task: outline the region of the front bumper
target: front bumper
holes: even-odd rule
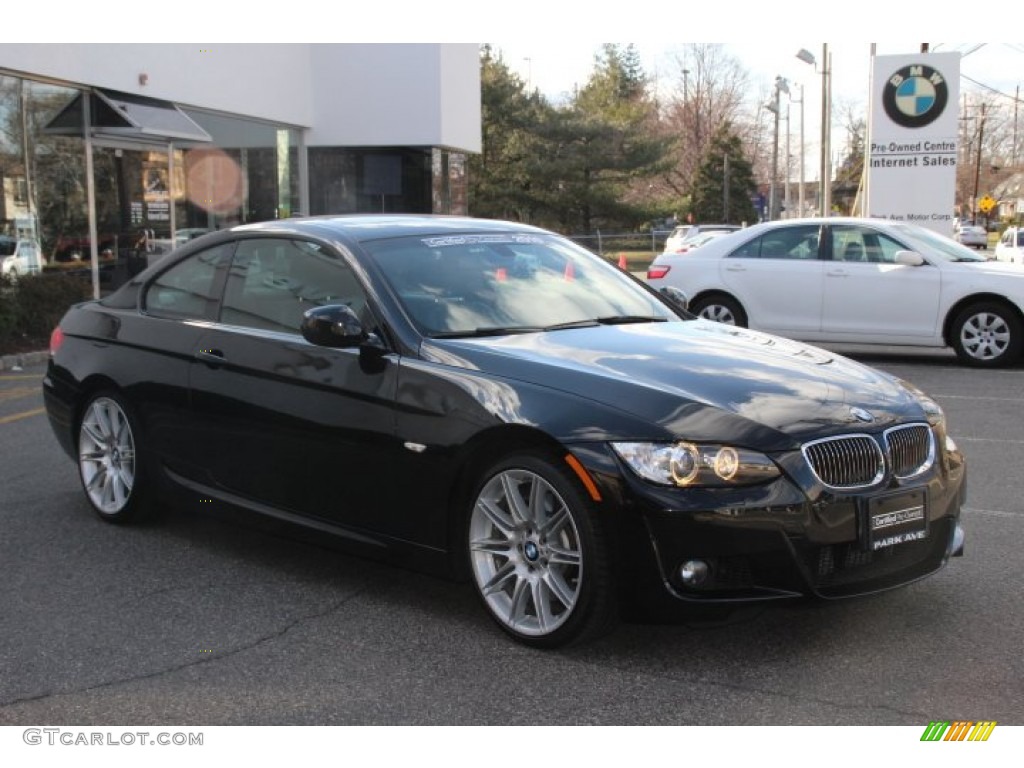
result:
[[[810,596],[829,599],[868,594],[908,584],[934,573],[963,551],[965,535],[959,517],[965,494],[966,467],[958,451],[941,450],[934,466],[923,475],[905,482],[889,477],[873,488],[855,492],[835,492],[807,480],[802,456],[796,452],[780,459],[785,475],[769,484],[737,489],[680,489],[655,486],[638,479],[607,450],[576,451],[597,480],[606,506],[614,507],[622,571],[630,578],[629,599],[643,604],[717,604],[772,600]],[[871,517],[880,509],[899,507],[905,499],[917,500],[924,509],[921,526],[903,541],[900,536],[883,538],[871,532]],[[699,564],[700,582],[692,580],[694,562]]]

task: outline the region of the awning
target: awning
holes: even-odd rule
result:
[[[172,102],[97,88],[77,95],[45,126],[44,132],[48,134],[84,137],[83,128],[83,98],[87,95],[90,99],[92,137],[108,137],[166,143],[171,141],[209,143],[213,141],[211,136]]]

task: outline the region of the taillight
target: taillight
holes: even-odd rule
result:
[[[651,265],[647,271],[647,279],[661,279],[667,275],[671,268],[669,265]]]
[[[49,351],[51,356],[57,352],[64,342],[64,335],[60,327],[58,325],[51,333],[49,345]]]

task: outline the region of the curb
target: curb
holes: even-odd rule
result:
[[[19,370],[28,365],[33,365],[47,362],[49,354],[48,351],[37,351],[0,356],[0,372],[15,370]]]

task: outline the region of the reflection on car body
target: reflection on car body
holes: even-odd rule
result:
[[[199,498],[335,535],[361,553],[468,579],[496,625],[520,642],[549,647],[599,636],[623,615],[669,616],[687,608],[809,596],[844,597],[896,587],[932,574],[962,549],[963,456],[948,436],[941,408],[910,384],[823,350],[757,332],[696,319],[645,285],[562,237],[526,225],[452,217],[357,216],[312,218],[234,227],[186,245],[103,300],[74,306],[55,329],[43,395],[59,443],[77,464],[85,495],[100,519],[125,523],[147,511],[162,491],[184,500]]]

